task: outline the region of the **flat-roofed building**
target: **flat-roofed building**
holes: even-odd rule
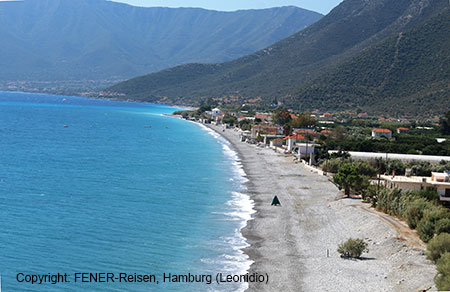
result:
[[[391,188],[398,188],[404,191],[415,191],[423,189],[432,188],[436,190],[440,196],[440,200],[450,202],[450,176],[448,172],[444,173],[437,173],[433,172],[431,177],[407,176],[392,176],[382,175],[381,178],[384,182],[386,187]]]

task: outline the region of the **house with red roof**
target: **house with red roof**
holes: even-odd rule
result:
[[[298,116],[295,115],[291,113],[289,113],[290,116],[292,120],[298,119]]]
[[[256,116],[255,114],[255,119],[257,119],[261,120],[262,123],[266,124],[270,124],[272,120],[272,115],[268,114],[257,114]]]
[[[253,125],[251,131],[251,137],[252,139],[256,139],[259,135],[278,135],[282,134],[284,128],[280,127],[263,125]]]
[[[392,131],[388,129],[376,128],[372,130],[372,137],[381,137],[392,138]]]
[[[283,139],[287,141],[286,143],[287,147],[287,151],[291,151],[294,150],[296,143],[301,141],[305,141],[306,139],[304,135],[298,134],[293,134],[289,136],[287,136]]]
[[[368,118],[368,113],[364,112],[366,113],[359,113],[358,116],[360,118]]]
[[[398,134],[409,133],[409,128],[401,127],[402,128],[398,128],[397,131]]]
[[[239,116],[237,119],[238,122],[240,122],[246,119],[244,116]]]
[[[327,113],[329,112],[325,113],[320,117],[326,118],[324,119],[329,119],[333,118],[333,114],[331,113]]]

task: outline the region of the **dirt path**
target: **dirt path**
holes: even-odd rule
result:
[[[375,214],[382,220],[395,229],[399,234],[398,240],[402,241],[406,241],[410,246],[419,248],[426,249],[426,244],[422,241],[417,233],[417,231],[410,229],[408,225],[403,221],[399,219],[394,217],[378,211],[372,208],[367,204],[361,205],[355,205],[352,207],[358,208],[370,213]]]

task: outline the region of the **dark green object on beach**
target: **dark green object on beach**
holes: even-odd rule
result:
[[[275,196],[272,201],[271,206],[281,206],[281,204],[277,196]]]

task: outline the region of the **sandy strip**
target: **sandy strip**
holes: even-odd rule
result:
[[[430,291],[436,291],[432,280],[436,272],[435,267],[424,255],[424,247],[407,238],[395,225],[401,226],[405,224],[395,219],[388,220],[359,200],[351,199],[340,199],[340,192],[326,177],[317,175],[294,161],[292,156],[285,156],[268,149],[264,149],[240,142],[237,132],[229,129],[223,132],[222,127],[208,126],[228,139],[240,156],[249,180],[248,191],[255,204],[256,212],[253,219],[242,232],[251,245],[245,251],[254,262],[250,271],[269,275],[269,284],[250,284],[248,291],[296,291],[415,291],[432,287]],[[366,238],[369,243],[370,252],[365,255],[366,260],[342,260],[336,250],[337,245],[350,237]],[[279,195],[282,207],[270,207],[273,195]],[[412,232],[412,237],[417,236]]]

